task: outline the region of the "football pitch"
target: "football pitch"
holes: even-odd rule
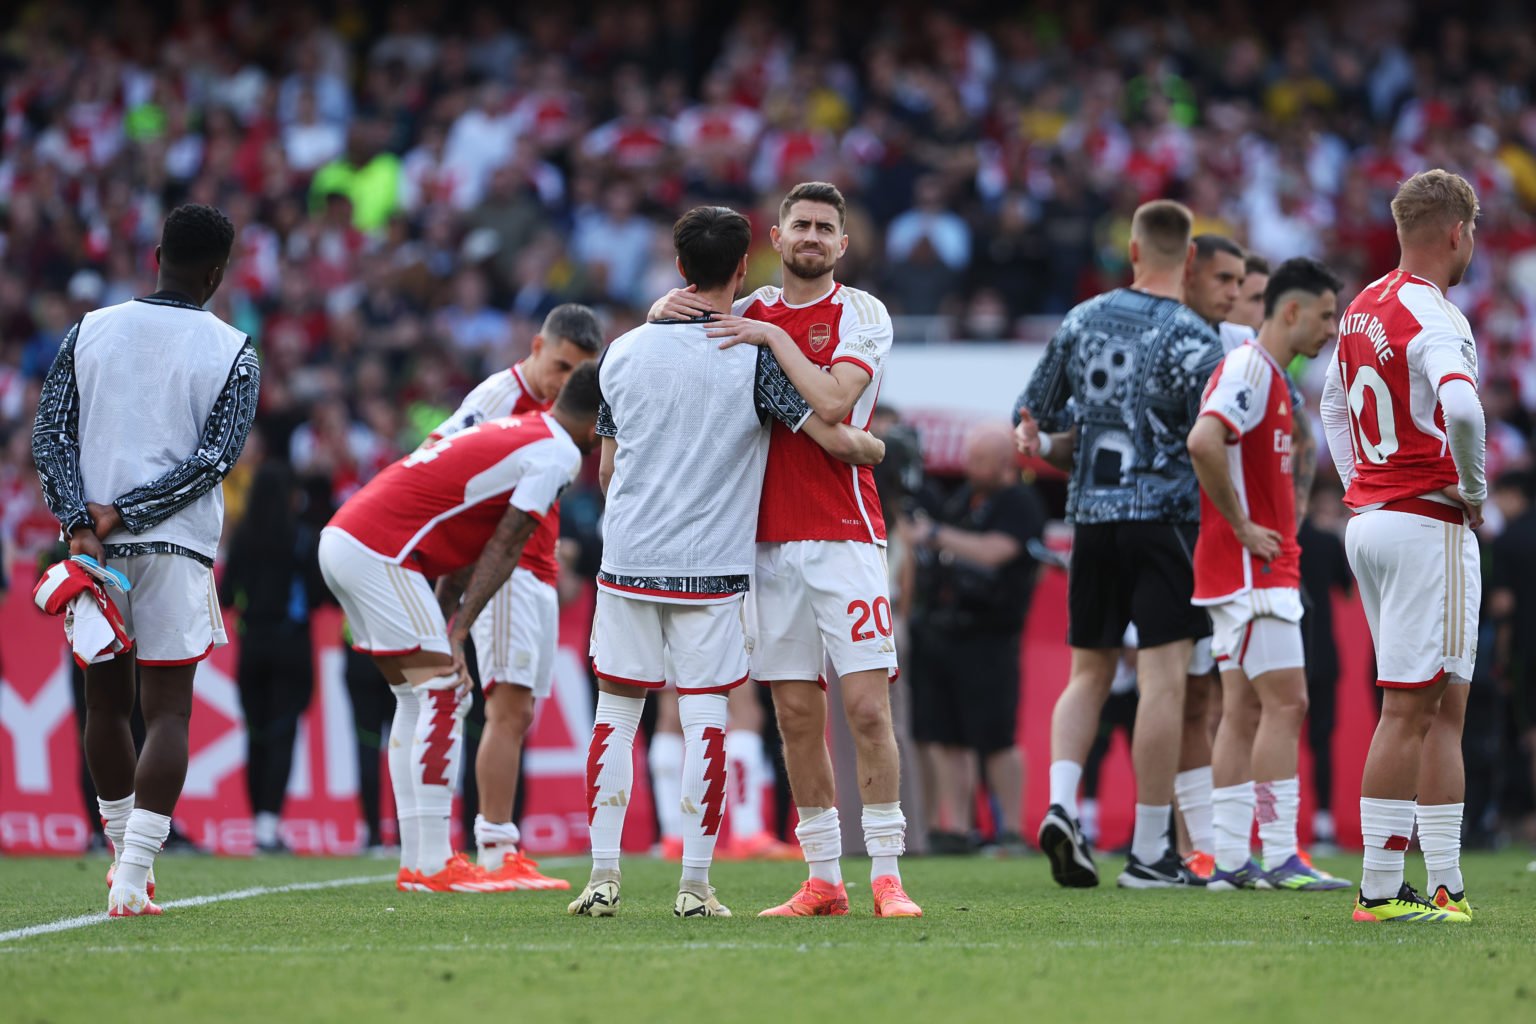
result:
[[[1063,891],[1051,885],[1044,859],[909,859],[902,866],[908,889],[926,910],[921,920],[878,920],[871,916],[866,861],[847,860],[852,916],[838,919],[756,919],[755,911],[789,896],[802,877],[801,864],[724,863],[713,878],[735,918],[680,921],[670,913],[679,867],[639,857],[626,860],[621,912],[615,919],[570,919],[564,892],[473,895],[402,894],[393,889],[391,863],[374,859],[162,857],[157,866],[161,919],[105,920],[104,859],[0,859],[0,1019],[13,1024],[99,1020],[124,1013],[156,1021],[497,1020],[520,1021],[900,1021],[1146,1021],[1536,1020],[1536,876],[1526,851],[1464,857],[1475,918],[1471,926],[1355,925],[1349,921],[1350,894]],[[578,883],[586,878],[585,860],[545,861],[546,871]],[[1323,861],[1338,874],[1358,871],[1357,857]],[[1411,854],[1410,880],[1423,869]]]

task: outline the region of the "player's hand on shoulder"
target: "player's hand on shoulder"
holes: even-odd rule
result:
[[[716,313],[705,301],[698,296],[696,286],[690,285],[684,288],[673,289],[661,297],[651,308],[648,314],[648,320],[652,321],[668,319],[687,320]]]
[[[1247,520],[1233,532],[1247,550],[1265,562],[1272,561],[1280,555],[1282,538],[1280,534],[1276,531]]]
[[[741,344],[750,344],[758,346],[770,345],[776,334],[787,340],[788,335],[780,328],[772,324],[736,316],[718,316],[707,330],[708,337],[721,340],[720,348],[725,349]]]

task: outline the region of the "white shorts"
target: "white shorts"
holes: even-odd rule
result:
[[[1294,588],[1266,588],[1252,590],[1231,600],[1207,606],[1213,626],[1211,648],[1218,666],[1223,671],[1240,668],[1250,680],[1268,672],[1305,667],[1305,659],[1300,624],[1303,608],[1299,590]]]
[[[520,566],[486,605],[471,627],[482,688],[488,694],[495,685],[515,685],[532,690],[535,698],[545,698],[551,693],[558,632],[559,605],[556,589]]]
[[[319,546],[319,562],[325,581],[345,612],[354,650],[377,656],[400,656],[425,650],[449,655],[450,651],[446,624],[429,582],[420,572],[388,561],[340,529],[328,527],[322,531]]]
[[[1212,638],[1206,637],[1195,641],[1192,653],[1188,675],[1199,677],[1206,676],[1216,668],[1216,660],[1212,646]]]
[[[168,667],[196,663],[227,642],[212,570],[190,557],[165,552],[108,558],[107,564],[125,575],[131,584],[128,593],[109,592],[123,617],[128,635],[132,638],[139,665]]]
[[[758,544],[753,589],[748,596],[748,639],[753,678],[760,681],[819,680],[828,654],[838,676],[880,668],[895,677],[897,661],[884,548],[868,543],[849,541],[796,541]]]
[[[1475,662],[1481,591],[1481,575],[1476,538],[1466,525],[1408,512],[1377,510],[1358,514],[1346,526],[1346,549],[1373,637],[1379,686],[1390,688],[1419,688],[1442,680],[1465,683],[1471,679]]]
[[[742,599],[738,596],[726,602],[696,605],[659,602],[627,597],[599,589],[594,616],[591,649],[595,675],[610,682],[652,689],[662,689],[670,679],[680,694],[724,693],[747,681],[748,669]]]

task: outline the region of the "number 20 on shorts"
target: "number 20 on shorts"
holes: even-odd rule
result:
[[[891,608],[888,598],[881,596],[871,604],[861,600],[855,600],[849,603],[847,611],[854,619],[851,629],[851,640],[856,643],[873,639],[877,635],[889,638],[893,633]],[[871,624],[871,620],[875,630],[869,630],[864,627]]]

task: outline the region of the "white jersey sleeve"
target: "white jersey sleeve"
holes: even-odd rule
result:
[[[441,424],[424,440],[423,445],[430,444],[488,420],[508,415],[522,390],[515,374],[509,369],[492,375],[472,389],[455,412]]]
[[[511,506],[527,513],[535,519],[542,520],[574,479],[580,467],[580,457],[552,441],[543,441],[522,450],[528,460],[520,478],[509,499]]]
[[[778,299],[782,290],[775,286],[763,286],[745,296],[734,301],[732,307],[732,315],[741,316],[756,302],[761,301],[765,304],[770,304]]]
[[[1272,377],[1268,364],[1252,345],[1244,345],[1226,354],[1218,376],[1202,400],[1199,415],[1217,418],[1234,434],[1240,437],[1256,428],[1263,420],[1267,408]]]
[[[872,378],[879,378],[893,341],[893,326],[888,311],[882,302],[866,292],[846,287],[842,290],[843,302],[843,315],[839,330],[839,342],[832,356],[831,365],[849,361],[868,372]]]
[[[1342,485],[1347,489],[1355,474],[1355,455],[1346,397],[1337,350],[1328,359],[1319,412],[1326,443]]]
[[[1477,361],[1475,348],[1469,329],[1464,335],[1454,331],[1454,325],[1448,323],[1426,330],[1411,342],[1406,351],[1410,370],[1426,379],[1435,392],[1448,380],[1463,379],[1475,387],[1477,382]]]

